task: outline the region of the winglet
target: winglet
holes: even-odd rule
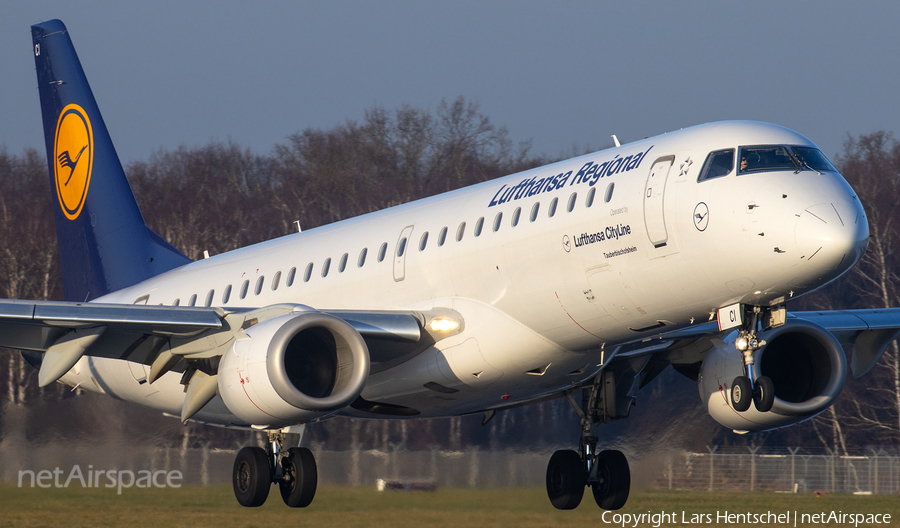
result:
[[[65,296],[66,300],[84,302],[128,286],[190,262],[188,258],[149,229],[145,224],[66,28],[59,19],[32,26],[33,46],[41,105]]]

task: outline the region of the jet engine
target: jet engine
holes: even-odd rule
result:
[[[248,424],[273,428],[314,420],[336,412],[352,403],[364,388],[370,366],[368,350],[363,338],[349,323],[337,317],[315,311],[284,315],[263,321],[246,329],[221,358],[218,370],[218,391],[225,404],[233,414]]]
[[[828,408],[840,394],[846,378],[847,369],[846,358],[842,348],[835,336],[818,325],[802,320],[791,320],[785,325],[760,333],[759,338],[765,341],[765,345],[753,354],[756,376],[768,376],[773,381],[775,398],[771,411],[761,413],[752,404],[749,410],[740,413],[732,407],[729,390],[734,378],[744,375],[742,355],[734,345],[738,332],[733,332],[711,349],[702,365],[699,380],[700,395],[710,414],[717,422],[738,432],[759,431],[791,425],[812,417]]]

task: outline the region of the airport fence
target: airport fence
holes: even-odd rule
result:
[[[845,454],[801,448],[720,447],[712,446],[705,453],[676,450],[653,453],[642,457],[625,449],[631,465],[633,486],[642,488],[726,491],[731,490],[811,493],[815,492],[893,494],[900,492],[900,451],[877,447],[853,454]],[[484,450],[479,449],[410,451],[400,446],[387,450],[332,451],[321,445],[308,445],[316,458],[320,482],[324,485],[355,486],[375,486],[379,480],[397,483],[433,485],[439,487],[532,487],[544,485],[547,463],[554,449],[543,451]],[[225,449],[204,444],[187,447],[175,445],[122,448],[100,445],[37,446],[13,445],[3,442],[0,446],[0,481],[16,482],[20,470],[35,471],[61,469],[65,474],[76,464],[83,470],[181,471],[184,484],[230,484],[234,457],[241,446]]]
[[[823,492],[869,494],[897,494],[900,490],[900,451],[876,447],[848,454],[827,450],[815,451],[798,447],[769,448],[757,447],[729,447],[709,446],[706,452],[670,452],[656,459],[659,467],[649,486],[654,488],[723,491],[769,491],[791,493]]]

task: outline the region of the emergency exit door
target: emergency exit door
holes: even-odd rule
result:
[[[395,250],[393,270],[394,280],[397,282],[403,281],[405,277],[405,264],[406,256],[410,249],[410,239],[414,226],[410,225],[403,229],[399,237]]]

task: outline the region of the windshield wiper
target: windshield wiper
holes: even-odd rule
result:
[[[797,170],[794,172],[797,174],[802,171],[804,167],[810,170],[816,172],[820,177],[822,174],[820,171],[812,167],[797,153],[792,150],[794,149],[789,149],[790,154],[792,159],[797,166]]]

